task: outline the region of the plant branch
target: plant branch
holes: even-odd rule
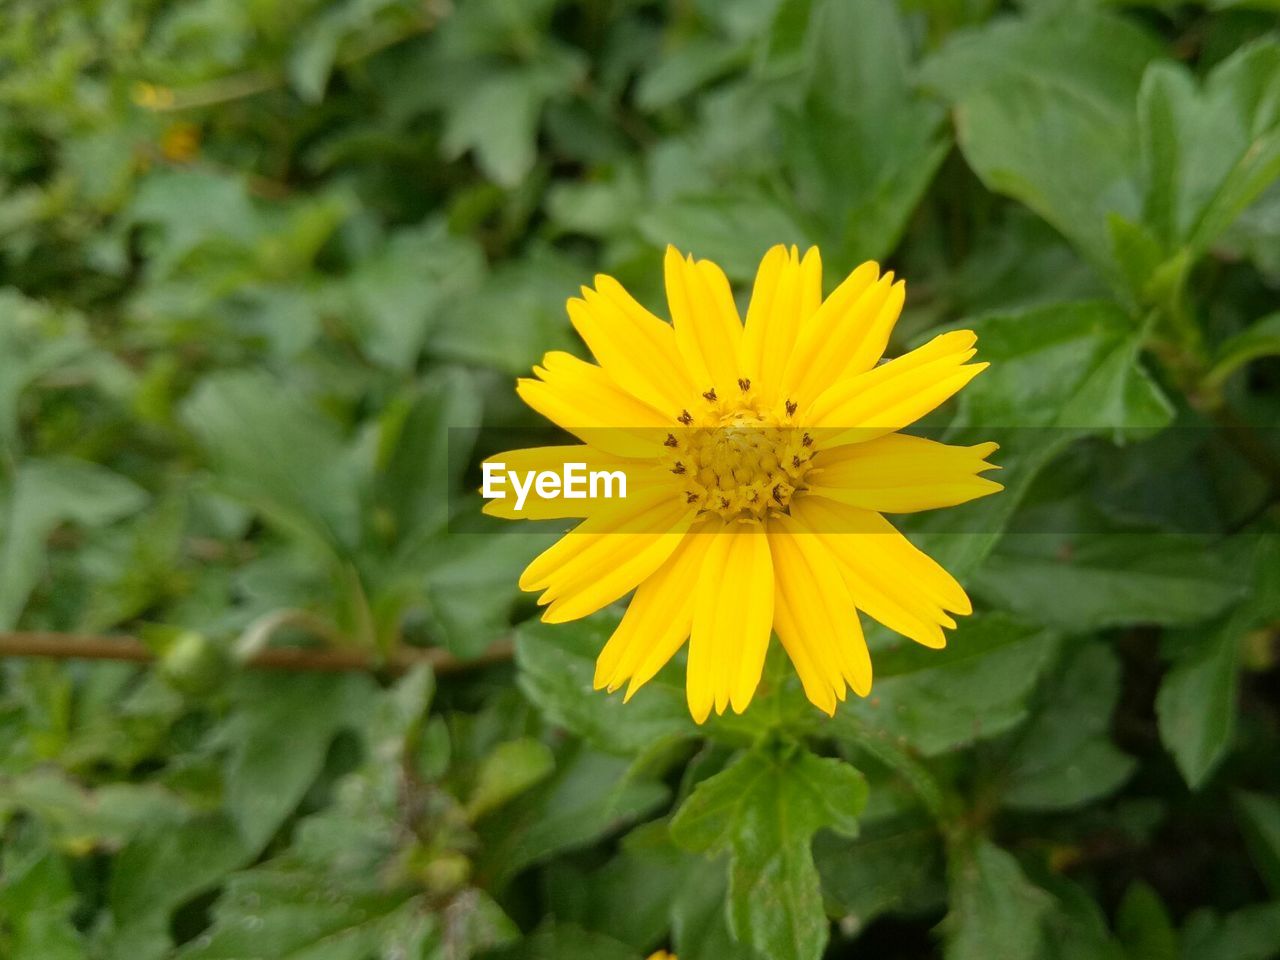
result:
[[[512,657],[513,647],[509,638],[494,643],[486,652],[475,658],[462,660],[441,649],[402,647],[381,658],[363,650],[295,647],[265,647],[248,658],[243,665],[248,668],[293,671],[341,672],[384,670],[394,673],[402,673],[420,664],[429,664],[437,674],[456,673],[508,660]],[[121,661],[146,663],[159,659],[154,651],[134,637],[85,635],[46,631],[0,632],[0,657],[8,656]]]

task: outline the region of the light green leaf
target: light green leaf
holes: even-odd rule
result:
[[[1137,107],[1147,191],[1145,203],[1146,219],[1170,251],[1183,244],[1198,256],[1280,175],[1280,106],[1270,94],[1280,82],[1280,46],[1272,41],[1262,41],[1243,47],[1213,69],[1200,92],[1186,67],[1169,63],[1154,64],[1145,75]]]
[[[1113,274],[1106,215],[1113,212],[1137,221],[1142,201],[1135,179],[1138,163],[1133,108],[1144,67],[1160,50],[1151,37],[1127,19],[1103,12],[1074,10],[1035,18],[997,20],[988,25],[957,33],[922,69],[922,82],[953,102],[958,141],[968,163],[989,188],[1020,200],[1059,230],[1106,274]]]
[[[1178,937],[1169,914],[1159,896],[1149,885],[1139,880],[1131,883],[1125,893],[1116,914],[1116,934],[1124,946],[1127,958],[1131,960],[1178,960]]]
[[[555,763],[551,750],[541,742],[528,737],[499,744],[485,757],[466,809],[470,818],[477,819],[508,802],[546,778],[554,771]]]
[[[1041,922],[1052,900],[1047,893],[1027,880],[1015,858],[1006,851],[984,839],[977,839],[952,849],[949,865],[950,910],[943,923],[946,960],[988,960],[994,956],[1005,960],[1033,960],[1038,957],[1042,937]]]
[[[72,914],[77,904],[77,897],[66,863],[57,853],[47,852],[42,855],[20,858],[12,853],[5,858],[3,876],[0,886],[0,918],[4,918],[0,935],[0,946],[6,947],[8,960],[87,960],[89,955],[84,942],[72,922]]]
[[[353,725],[365,714],[375,689],[371,678],[363,674],[329,675],[314,673],[273,674],[247,673],[237,678],[233,693],[238,708],[224,734],[233,746],[225,770],[227,808],[249,849],[261,850],[285,818],[292,813],[322,768],[330,742],[339,729]]]
[[[335,287],[334,294],[347,296],[352,306],[344,321],[353,327],[365,353],[375,362],[403,373],[413,369],[433,327],[449,302],[480,287],[485,265],[480,248],[467,238],[451,236],[443,222],[433,218],[419,225],[393,232],[382,249],[358,262],[357,268]]]
[[[944,116],[941,106],[911,89],[911,38],[905,18],[893,5],[873,0],[824,0],[812,11],[804,106],[784,123],[783,161],[794,182],[796,203],[818,227],[824,258],[841,273],[868,259],[881,260],[897,246],[905,226],[951,145],[942,128]]]
[[[1280,355],[1280,312],[1268,315],[1258,320],[1243,331],[1229,338],[1219,346],[1212,369],[1205,379],[1206,385],[1222,385],[1232,373],[1254,360],[1262,357]]]
[[[774,960],[817,960],[825,948],[829,933],[811,848],[812,834],[827,827],[849,836],[857,832],[857,818],[867,799],[867,786],[860,772],[842,761],[818,757],[799,747],[759,747],[745,753],[731,767],[698,785],[671,822],[672,837],[678,844],[694,851],[731,851],[730,916],[733,935]],[[774,909],[758,910],[760,903],[772,904]]]
[[[183,419],[206,448],[218,472],[218,480],[236,497],[243,500],[290,533],[309,539],[336,555],[352,548],[357,538],[359,527],[358,478],[354,462],[331,421],[291,389],[258,372],[233,371],[206,377],[183,408]]]
[[[17,622],[31,592],[42,577],[47,537],[61,524],[71,522],[87,527],[103,526],[140,509],[148,499],[146,492],[126,478],[96,464],[70,459],[29,459],[21,462],[12,480],[2,532],[4,541],[0,547],[0,629],[11,629]]]
[[[664,737],[696,735],[697,728],[688,714],[683,681],[670,670],[662,672],[641,690],[630,703],[623,704],[621,691],[613,694],[593,689],[595,660],[619,621],[616,613],[605,612],[590,618],[566,624],[526,623],[517,632],[516,654],[521,689],[551,723],[564,727],[602,749],[621,754],[635,754]]]
[[[566,92],[581,74],[582,66],[574,56],[562,55],[527,67],[491,71],[450,104],[442,140],[442,151],[447,158],[456,159],[471,149],[482,171],[502,187],[515,187],[533,168],[536,158],[536,137],[542,110],[547,100]]]
[[[481,406],[474,379],[462,368],[439,367],[421,388],[398,399],[380,419],[378,466],[373,493],[378,506],[389,511],[392,528],[390,535],[398,543],[411,545],[440,532],[448,518],[450,501],[466,466],[481,419]]]

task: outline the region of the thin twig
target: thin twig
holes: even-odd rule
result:
[[[249,668],[294,671],[338,672],[381,670],[393,673],[402,673],[419,664],[427,663],[439,674],[455,673],[509,660],[514,648],[508,638],[496,642],[479,657],[463,660],[441,649],[401,647],[383,659],[365,651],[346,648],[267,647],[253,654],[243,665]],[[158,658],[155,652],[132,636],[96,636],[44,631],[0,633],[0,657],[7,656],[102,660],[134,662],[152,662]]]

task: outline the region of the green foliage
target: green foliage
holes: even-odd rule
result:
[[[135,635],[156,656],[153,664],[7,656],[0,664],[0,956],[17,960],[639,960],[662,948],[686,960],[832,960],[852,956],[990,960],[1266,960],[1280,952],[1280,561],[1276,501],[1280,488],[1280,46],[1271,3],[940,0],[534,0],[119,3],[16,0],[0,33],[0,623],[5,650],[59,633]],[[553,533],[482,522],[476,464],[536,423],[511,388],[548,349],[581,352],[563,303],[603,271],[662,314],[661,253],[667,242],[720,262],[744,296],[761,254],[774,242],[821,245],[827,288],[867,257],[908,279],[908,300],[890,354],[951,328],[973,329],[989,369],[926,426],[950,442],[998,441],[1003,494],[955,509],[892,519],[960,578],[976,604],[938,651],[913,646],[865,620],[876,684],[829,719],[809,705],[776,643],[751,710],[693,724],[685,704],[682,654],[632,698],[593,690],[594,659],[620,617],[618,607],[568,625],[539,624],[515,581]],[[368,671],[260,670],[247,665],[279,646],[367,660]],[[438,675],[411,663],[425,647],[449,655]]]

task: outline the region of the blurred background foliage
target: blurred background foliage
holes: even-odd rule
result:
[[[950,960],[1262,960],[1280,955],[1280,542],[1274,537],[1280,461],[1280,57],[1275,2],[1143,3],[965,0],[194,0],[7,0],[0,47],[0,630],[140,635],[156,666],[7,657],[0,666],[0,956],[16,959],[636,960],[663,946],[687,960],[946,957]],[[770,660],[764,693],[745,716],[690,724],[678,664],[628,704],[589,691],[592,661],[617,612],[554,628],[532,623],[515,576],[548,535],[515,529],[469,536],[480,424],[529,425],[511,383],[549,348],[575,348],[563,301],[603,269],[660,309],[660,251],[667,242],[720,262],[739,284],[774,242],[820,243],[830,284],[864,258],[883,259],[911,284],[898,348],[945,324],[971,324],[992,368],[938,424],[952,435],[1001,439],[1006,493],[912,527],[979,600],[944,652],[910,649],[875,631],[877,687],[828,721],[805,704],[786,665]],[[447,650],[448,671],[265,672],[241,666],[267,645],[348,646],[388,665],[408,646]]]

